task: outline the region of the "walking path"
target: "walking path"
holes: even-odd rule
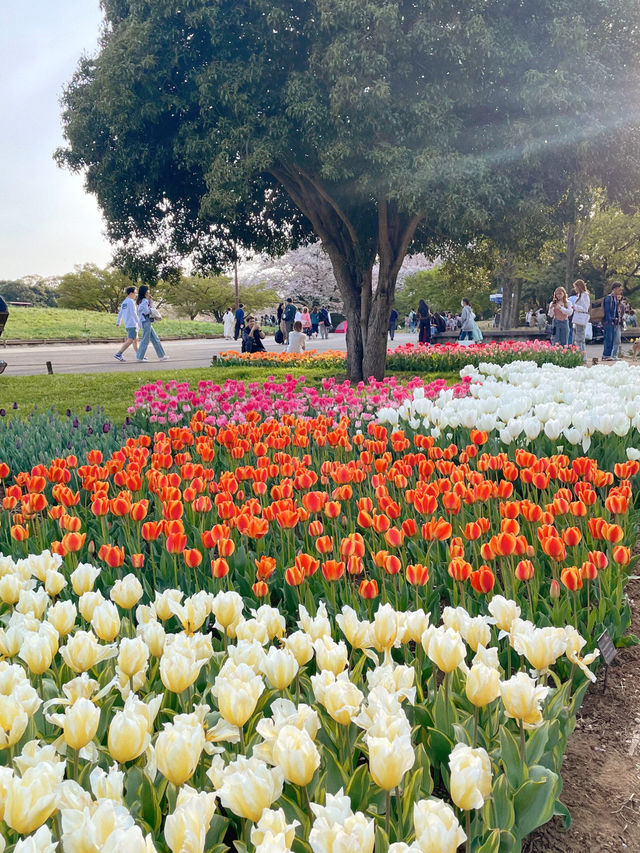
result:
[[[9,362],[4,375],[9,376],[47,374],[47,361],[50,361],[54,374],[73,373],[92,373],[157,370],[164,366],[171,369],[210,367],[213,354],[231,350],[240,351],[240,342],[217,339],[189,339],[162,342],[169,358],[167,362],[159,363],[151,346],[147,352],[148,362],[136,362],[131,348],[125,352],[125,363],[120,363],[112,357],[119,345],[111,343],[79,343],[14,346],[0,349],[0,358]],[[309,348],[324,352],[328,350],[346,350],[345,334],[331,334],[328,340],[314,339],[309,342]],[[389,342],[391,347],[417,342],[417,335],[397,331],[394,342]],[[282,352],[284,348],[274,343],[273,337],[269,336],[263,341],[267,352]],[[602,345],[587,346],[588,359],[601,358]],[[623,345],[624,352],[629,348]]]

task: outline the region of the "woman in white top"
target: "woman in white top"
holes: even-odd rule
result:
[[[138,361],[146,360],[145,355],[149,342],[151,342],[159,360],[164,361],[168,359],[161,342],[152,325],[154,312],[153,303],[148,286],[140,285],[138,292],[137,303],[138,313],[142,329],[142,337],[138,348],[138,352],[136,357]]]
[[[235,322],[235,315],[229,307],[223,316],[224,338],[229,340],[233,339],[234,328]]]
[[[306,336],[302,329],[302,322],[298,320],[294,322],[293,329],[289,334],[289,342],[286,351],[288,353],[301,353],[305,351],[306,345]]]
[[[585,338],[586,332],[586,328],[590,318],[590,296],[587,289],[586,283],[582,279],[578,279],[572,284],[577,297],[573,305],[573,325],[574,333],[573,342],[582,352],[584,361],[586,362],[586,343]]]

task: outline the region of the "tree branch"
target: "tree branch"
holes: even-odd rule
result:
[[[301,176],[311,183],[321,197],[329,204],[346,227],[354,246],[358,246],[359,240],[356,231],[349,219],[335,199],[331,196],[319,180],[308,174],[299,166],[295,163],[295,168]]]

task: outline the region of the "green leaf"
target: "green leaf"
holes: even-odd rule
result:
[[[421,787],[423,772],[422,767],[414,771],[409,780],[403,787],[401,802],[402,808],[402,817],[403,829],[409,825],[409,819],[412,812],[413,806],[418,797]]]
[[[375,853],[388,853],[389,845],[389,837],[381,826],[376,827],[375,840]]]
[[[532,733],[527,738],[525,751],[528,765],[531,766],[537,764],[544,753],[547,745],[549,735],[550,723],[547,721]]]
[[[572,821],[571,815],[568,809],[560,800],[556,800],[554,807],[554,816],[559,816],[563,818],[563,827],[566,832],[570,829]]]
[[[500,728],[500,734],[499,732],[501,751],[501,760],[508,778],[510,786],[514,789],[518,789],[522,783],[525,777],[526,768],[522,764],[519,743],[511,732],[503,724]]]
[[[509,785],[506,774],[500,774],[494,782],[492,793],[493,807],[491,809],[491,802],[487,803],[490,820],[488,822],[490,826],[494,826],[494,822],[491,818],[495,815],[495,828],[502,830],[511,830],[515,822],[515,815],[513,803],[513,790]]]
[[[537,766],[530,768],[530,777],[524,782],[516,793],[513,801],[516,818],[515,830],[517,839],[521,841],[536,828],[550,820],[553,815],[559,783],[559,776],[547,768]]]
[[[141,817],[147,822],[154,832],[158,832],[162,822],[162,812],[158,800],[157,790],[147,775],[143,772],[139,792],[139,796],[141,804]]]
[[[489,836],[481,846],[477,848],[476,853],[499,853],[500,841],[500,830],[494,829]]]
[[[348,783],[346,790],[347,795],[350,797],[353,811],[365,811],[368,805],[368,794],[372,783],[369,774],[369,769],[367,764],[363,764],[358,767]]]

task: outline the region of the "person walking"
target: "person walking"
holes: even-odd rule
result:
[[[301,353],[305,351],[306,347],[306,336],[303,331],[301,321],[294,321],[293,328],[289,335],[289,340],[286,352],[289,353]]]
[[[583,355],[583,359],[586,364],[586,329],[590,316],[590,298],[586,284],[582,279],[578,279],[573,284],[575,295],[572,320],[573,330],[573,343],[578,346]]]
[[[153,323],[159,316],[157,311],[154,307],[148,286],[142,284],[138,290],[137,300],[136,301],[139,318],[142,330],[142,337],[139,344],[136,359],[140,361],[146,360],[145,355],[150,341],[152,343],[159,360],[162,361],[168,360],[161,342],[153,327]]]
[[[235,317],[231,307],[228,307],[223,317],[223,332],[225,340],[230,340],[233,338]]]
[[[244,326],[244,314],[243,305],[241,302],[235,312],[234,340],[238,340],[241,334],[242,330]]]
[[[284,338],[284,342],[288,344],[289,340],[289,336],[293,328],[296,316],[297,310],[291,298],[287,298],[285,307],[284,308],[283,318],[285,323],[285,327],[283,331]]]
[[[394,307],[391,311],[389,319],[389,336],[392,341],[394,340],[395,332],[397,324],[398,318],[398,312]]]
[[[126,297],[121,304],[116,323],[118,327],[123,323],[126,331],[127,337],[124,343],[119,350],[114,354],[114,358],[121,362],[125,361],[123,354],[129,346],[133,345],[134,351],[137,355],[138,349],[138,343],[137,339],[140,322],[136,305],[136,300],[135,296],[136,290],[135,286],[131,286],[126,289]]]
[[[466,297],[462,299],[461,304],[462,309],[460,317],[461,325],[461,329],[458,341],[467,340],[473,340],[473,336],[475,315],[470,305],[470,300]]]
[[[408,316],[409,316],[410,330],[413,335],[416,331],[417,314],[415,310],[411,309]]]
[[[328,339],[328,329],[330,325],[330,320],[328,311],[326,307],[322,307],[318,314],[318,327],[321,340],[322,339]]]
[[[306,306],[301,309],[301,320],[304,333],[310,338],[312,331],[312,323],[310,314]]]
[[[9,316],[8,306],[1,294],[0,297],[0,334],[1,336]],[[0,359],[0,374],[4,373],[7,367],[7,363],[4,359]]]
[[[554,292],[553,299],[549,306],[548,315],[552,323],[552,328],[551,343],[560,345],[564,347],[568,346],[569,323],[569,319],[573,311],[573,309],[568,300],[566,291],[564,287],[558,287]]]
[[[319,314],[318,305],[313,305],[310,313],[311,325],[311,333],[313,337],[317,338],[319,329]]]
[[[419,335],[418,340],[420,344],[430,344],[431,338],[431,325],[429,308],[425,301],[422,298],[419,303],[417,312],[419,328]]]
[[[603,361],[617,360],[621,336],[621,315],[623,287],[622,283],[617,281],[613,283],[610,294],[605,297],[603,303],[604,315],[603,324],[604,330]]]

